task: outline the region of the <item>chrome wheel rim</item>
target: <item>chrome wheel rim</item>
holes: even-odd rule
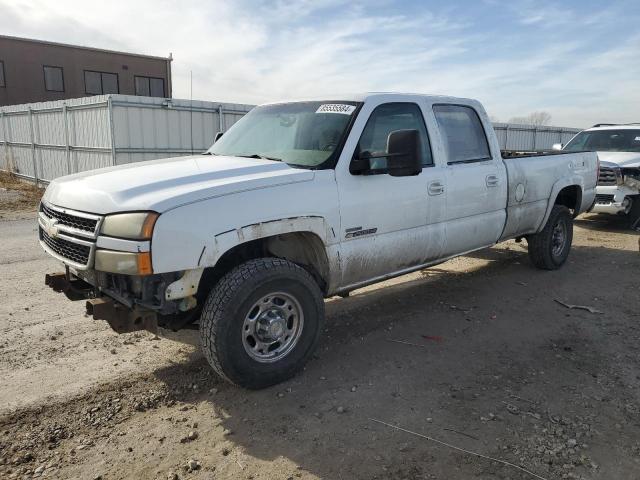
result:
[[[560,222],[556,223],[553,229],[552,236],[552,254],[557,257],[560,256],[564,248],[566,240],[566,227],[564,222]]]
[[[281,360],[289,354],[299,341],[302,331],[304,320],[303,312],[300,304],[295,297],[287,293],[281,292],[275,292],[263,296],[251,306],[244,320],[242,328],[242,341],[246,352],[253,359],[262,363],[269,363]]]

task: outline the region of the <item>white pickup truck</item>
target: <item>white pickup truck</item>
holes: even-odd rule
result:
[[[571,248],[573,217],[590,208],[594,200],[598,166],[596,153],[583,152],[504,158],[485,110],[479,102],[467,99],[424,95],[378,93],[316,100],[265,104],[252,110],[214,143],[206,154],[136,163],[57,178],[45,191],[39,214],[39,234],[42,247],[66,266],[64,272],[46,275],[46,284],[73,299],[87,298],[86,311],[95,318],[107,320],[116,331],[199,328],[203,352],[216,372],[229,381],[248,388],[260,388],[288,379],[308,361],[322,333],[325,296],[346,295],[354,289],[442,262],[453,257],[511,239],[526,238],[532,263],[539,268],[553,270],[564,264]]]
[[[599,178],[596,190],[596,201],[591,211],[598,213],[605,213],[627,215],[631,228],[640,230],[640,124],[634,124],[598,124],[577,134],[564,147],[560,144],[554,145],[554,149],[560,149],[566,152],[588,151],[596,151],[600,161]]]

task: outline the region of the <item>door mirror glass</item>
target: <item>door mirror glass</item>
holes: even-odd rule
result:
[[[558,151],[562,150],[563,146],[563,144],[561,143],[560,143],[553,144],[552,149],[552,150],[556,150]]]
[[[357,157],[353,159],[350,167],[351,173],[367,175],[374,174],[387,173],[392,176],[407,176],[418,175],[422,170],[422,160],[420,138],[420,132],[415,129],[405,129],[390,132],[387,138],[386,147],[386,152],[382,153],[376,152],[364,151]]]
[[[419,131],[415,129],[408,129],[404,130],[397,130],[390,133],[387,142],[387,163],[388,173],[392,176],[407,176],[418,175],[422,170],[422,163],[419,139]]]

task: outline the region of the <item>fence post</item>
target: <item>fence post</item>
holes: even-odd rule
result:
[[[113,109],[112,97],[110,94],[107,101],[108,107],[108,111],[110,130],[111,143],[111,147],[112,165],[116,166],[116,151],[114,133]]]
[[[36,153],[35,146],[35,139],[33,121],[33,111],[30,105],[28,108],[28,113],[30,133],[30,139],[32,162],[33,163],[34,179],[35,185],[38,186],[39,182],[37,167]]]
[[[4,124],[4,112],[0,110],[0,129],[2,132],[2,142],[4,146],[3,151],[4,149],[4,155],[5,159],[4,163],[8,172],[10,172],[9,167],[8,157],[7,150],[7,135],[6,130]],[[0,169],[2,169],[2,165],[0,165]]]
[[[72,174],[71,159],[71,154],[70,145],[69,132],[67,112],[67,105],[65,101],[62,108],[64,128],[65,146],[65,151],[67,166],[67,174]]]
[[[507,150],[509,150],[508,144],[509,140],[509,124],[506,124],[505,133],[505,145],[504,149]]]
[[[4,125],[4,131],[5,139],[7,168],[9,172],[15,172],[15,166],[13,153],[13,149],[11,144],[12,132],[11,125],[7,114],[3,111]]]
[[[222,104],[220,104],[218,108],[219,122],[219,132],[223,132],[224,130],[224,120],[223,115],[224,113]]]
[[[534,126],[533,133],[533,146],[532,150],[535,151],[536,149],[536,144],[538,128],[537,126]]]

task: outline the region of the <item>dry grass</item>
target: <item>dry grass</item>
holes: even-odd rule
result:
[[[37,207],[44,192],[44,188],[39,188],[29,181],[21,179],[14,175],[4,171],[0,171],[0,210],[6,211],[19,210],[35,210]]]

